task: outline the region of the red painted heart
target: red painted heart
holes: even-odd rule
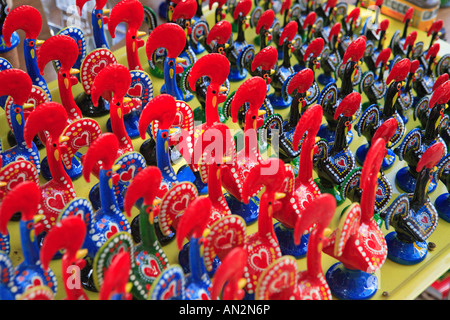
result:
[[[154,259],[152,259],[149,261],[149,265],[144,266],[143,270],[145,275],[150,278],[156,278],[160,273],[161,272],[159,267],[157,263]]]
[[[106,68],[107,62],[102,60],[103,61],[99,61],[99,63],[93,66],[91,70],[92,70],[93,75],[96,76],[105,66]]]
[[[57,193],[52,196],[46,198],[46,205],[51,209],[55,211],[59,211],[62,210],[65,205],[65,203],[63,195],[61,193]]]
[[[135,170],[135,167],[133,166],[131,166],[128,170],[121,173],[120,174],[120,180],[124,182],[128,182],[129,181],[133,178]]]
[[[370,232],[366,242],[369,249],[371,249],[371,251],[378,252],[382,249],[383,246],[381,244],[379,239],[374,232]]]
[[[338,159],[337,163],[340,167],[344,167],[346,166],[346,162],[344,158],[340,158],[342,159]]]
[[[163,300],[168,300],[175,296],[175,283],[171,283],[168,289],[164,292],[162,296]]]
[[[78,136],[73,139],[72,145],[75,149],[79,149],[86,146],[89,146],[90,137],[88,132],[84,131],[81,135]]]
[[[111,225],[109,230],[110,231],[106,232],[106,238],[108,239],[112,237],[112,236],[118,232],[118,227],[115,225]]]
[[[262,247],[264,248],[259,248],[258,252],[253,253],[250,259],[251,263],[254,267],[258,269],[263,270],[269,266],[270,264],[270,254],[267,249],[267,248]]]
[[[184,211],[187,207],[189,202],[189,195],[183,195],[180,200],[175,202],[172,206],[172,210],[177,213],[180,212]]]
[[[429,222],[427,216],[422,216],[421,218],[421,222],[425,224],[428,224]]]
[[[8,183],[8,190],[12,190],[14,187],[23,182],[27,180],[27,178],[25,174],[23,173],[19,174],[18,174],[16,179],[10,179]]]
[[[233,230],[229,230],[225,233],[220,235],[217,235],[215,242],[215,247],[219,248],[220,249],[230,249],[234,241],[234,236],[235,234]]]
[[[143,89],[142,84],[138,83],[133,86],[129,88],[128,93],[129,96],[134,97],[141,97]]]
[[[277,277],[273,279],[271,285],[270,284],[271,289],[275,292],[279,292],[284,288],[288,287],[289,279],[289,275],[287,272],[283,272]]]

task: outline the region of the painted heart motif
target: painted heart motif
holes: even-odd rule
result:
[[[383,189],[379,187],[378,186],[376,193],[377,196],[379,197],[383,197],[384,195]]]
[[[26,175],[23,173],[19,174],[18,174],[16,179],[10,179],[8,183],[8,190],[12,190],[14,187],[23,182],[26,181]]]
[[[92,71],[93,75],[97,75],[107,64],[107,62],[103,60],[100,60],[102,61],[98,61],[100,62],[92,66]]]
[[[270,254],[267,250],[266,248],[259,248],[258,252],[253,253],[250,259],[251,263],[254,267],[258,269],[263,270],[269,266],[270,264]]]
[[[172,211],[176,212],[177,213],[184,211],[187,207],[189,202],[189,195],[183,195],[180,200],[175,202],[172,206]]]
[[[129,88],[128,93],[129,96],[136,97],[141,97],[142,95],[143,89],[142,84],[138,83],[133,86]]]
[[[65,203],[63,195],[61,193],[57,193],[52,196],[46,198],[46,205],[51,209],[55,211],[60,211],[65,205]]]
[[[118,227],[115,225],[111,225],[109,231],[106,232],[106,238],[108,239],[112,237],[112,236],[118,232]]]
[[[428,224],[429,222],[428,217],[426,216],[422,216],[420,219],[421,222],[425,224]]]
[[[218,234],[215,240],[215,247],[222,249],[229,249],[232,245],[234,241],[234,234],[233,230],[228,230],[226,233],[219,235]]]
[[[380,240],[374,232],[370,232],[367,238],[366,239],[366,245],[369,250],[373,252],[377,253],[381,251],[383,247],[381,243],[380,244]]]
[[[347,166],[347,162],[346,162],[345,158],[338,158],[336,162],[339,167],[344,168]]]
[[[133,178],[135,171],[135,167],[133,166],[131,166],[127,171],[120,173],[120,180],[124,182],[128,182],[129,181]]]
[[[89,145],[89,133],[87,132],[82,132],[82,134],[78,136],[76,136],[73,140],[72,145],[75,149],[79,149],[81,148]]]
[[[154,259],[152,259],[149,261],[149,265],[145,265],[143,268],[143,271],[146,276],[150,278],[156,278],[160,273],[161,272],[159,267],[157,263]]]
[[[288,287],[289,281],[289,274],[286,272],[282,272],[278,277],[273,279],[270,286],[272,292],[279,292],[284,288]]]
[[[175,296],[175,289],[176,285],[175,283],[171,283],[167,290],[162,294],[162,299],[164,300],[168,300]]]

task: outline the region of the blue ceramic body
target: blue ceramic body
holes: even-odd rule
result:
[[[385,237],[388,249],[388,253],[387,258],[397,263],[404,265],[414,265],[424,260],[428,252],[428,244],[425,242],[420,242],[418,241],[410,243],[404,242],[398,239],[396,231],[388,233]]]

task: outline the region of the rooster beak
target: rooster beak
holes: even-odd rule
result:
[[[34,223],[38,223],[39,222],[45,218],[45,216],[41,214],[38,214],[33,216]]]
[[[30,109],[35,107],[36,106],[32,103],[24,103],[22,106],[23,109]]]
[[[177,57],[175,60],[176,63],[183,63],[187,61],[183,58]]]
[[[224,93],[228,91],[228,88],[224,86],[220,86],[219,91],[219,93]]]
[[[132,99],[128,97],[124,97],[123,99],[123,103],[128,103],[132,101]]]
[[[77,251],[76,255],[76,259],[81,259],[85,257],[87,255],[88,251],[87,249],[81,249]]]
[[[286,193],[276,192],[275,195],[275,200],[283,199],[286,195]]]
[[[118,164],[114,164],[116,165],[113,165],[112,170],[113,172],[117,172],[121,167],[122,166]]]
[[[43,44],[45,40],[41,40],[37,39],[35,42],[35,46],[39,46]]]
[[[109,9],[103,9],[102,12],[104,15],[109,14],[111,10]]]
[[[7,186],[7,183],[3,181],[0,181],[0,187],[4,187]]]
[[[146,35],[147,33],[143,31],[137,31],[136,37],[142,37]]]
[[[61,137],[60,135],[59,142],[60,144],[68,141],[69,140],[71,139],[67,136],[62,135]]]
[[[79,74],[80,72],[80,70],[79,69],[71,68],[69,73],[72,75]]]
[[[266,111],[264,110],[258,110],[258,116],[262,116],[266,114]]]

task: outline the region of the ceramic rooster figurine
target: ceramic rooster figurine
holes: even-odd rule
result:
[[[414,12],[414,7],[409,7],[411,8],[407,9],[403,17],[403,31],[397,30],[394,33],[391,39],[389,46],[392,50],[394,56],[399,55],[403,57],[405,56],[404,46],[404,42],[408,34],[408,29],[411,24],[411,22],[413,18]]]
[[[86,233],[86,226],[81,217],[73,216],[62,220],[56,224],[46,236],[40,251],[40,258],[43,269],[47,271],[51,270],[49,266],[55,254],[62,250],[64,251],[61,261],[62,278],[66,295],[65,300],[90,300],[82,288],[71,284],[76,283],[80,284],[80,270],[84,268],[85,261],[82,259],[86,253],[87,249],[82,249]]]
[[[131,76],[129,71],[125,66],[115,63],[117,64],[111,64],[103,68],[94,79],[91,90],[92,99],[94,106],[98,106],[101,97],[108,101],[110,106],[110,116],[112,132],[117,138],[119,142],[118,156],[128,152],[133,151],[133,147],[131,139],[126,130],[123,116],[131,112],[130,99],[125,97],[130,87],[131,81]]]
[[[106,39],[105,30],[105,24],[108,24],[109,19],[105,14],[109,13],[109,10],[104,9],[104,8],[108,0],[95,0],[95,5],[91,12],[91,18],[92,32],[94,39],[95,46],[98,50],[98,48],[102,48],[109,49],[109,45]],[[76,0],[77,9],[81,17],[82,11],[84,6],[89,0]]]
[[[261,196],[258,217],[258,228],[256,232],[247,236],[244,246],[248,254],[247,264],[244,270],[245,277],[247,281],[245,288],[247,297],[252,297],[255,292],[257,280],[264,270],[273,262],[282,256],[278,241],[274,231],[272,219],[277,205],[276,201],[285,194],[278,193],[282,187],[286,172],[284,162],[278,159],[270,158],[251,168],[244,183],[243,190],[243,202],[248,203],[255,192],[257,192],[264,186],[264,191]]]
[[[47,94],[49,101],[53,100],[46,81],[41,73],[37,63],[37,46],[39,46],[45,41],[37,39],[42,29],[42,18],[40,12],[34,7],[27,5],[20,5],[9,12],[4,22],[2,29],[2,33],[6,46],[11,46],[11,37],[14,32],[19,29],[25,31],[25,37],[23,45],[23,53],[27,72],[32,80],[33,84],[42,88]]]
[[[408,132],[402,142],[395,151],[398,155],[400,160],[403,160],[409,165],[400,169],[396,174],[396,183],[400,189],[408,193],[414,192],[416,180],[418,177],[418,172],[416,168],[425,151],[432,145],[439,142],[443,144],[445,150],[444,155],[448,154],[445,142],[440,135],[440,127],[441,121],[444,116],[445,109],[450,97],[450,81],[446,81],[436,89],[430,99],[428,107],[427,120],[424,129],[419,128],[415,128]],[[438,182],[433,179],[429,184],[428,192],[435,190]]]
[[[243,272],[247,259],[247,252],[241,247],[236,247],[229,252],[222,261],[215,274],[212,285],[210,300],[242,300],[245,294],[243,288],[245,285],[245,280],[243,276]]]
[[[308,98],[311,96],[311,88],[314,84],[314,74],[312,70],[308,68],[306,68],[294,74],[289,80],[287,91],[292,98],[292,102],[290,107],[289,118],[284,121],[279,114],[269,115],[261,128],[268,136],[268,142],[272,144],[271,139],[271,131],[274,129],[278,130],[278,136],[275,138],[280,148],[280,158],[289,163],[301,153],[293,147],[293,134],[300,119],[305,111],[311,104]]]
[[[9,118],[11,122],[12,131],[14,135],[17,145],[7,150],[1,152],[0,155],[3,161],[3,167],[18,160],[24,160],[29,161],[35,165],[37,173],[40,174],[41,164],[38,147],[32,141],[29,149],[24,138],[24,129],[26,120],[24,114],[24,109],[34,108],[34,106],[27,103],[28,98],[31,92],[32,86],[32,82],[29,76],[26,72],[19,69],[7,69],[0,72],[0,95],[5,96],[9,96],[12,101],[10,106],[8,101],[7,106],[9,109]]]
[[[443,193],[436,198],[434,205],[438,213],[440,218],[447,222],[450,222],[450,216],[449,212],[450,204],[450,194],[449,192]],[[446,155],[440,161],[437,166],[436,174],[439,179],[444,185],[448,191],[450,190],[449,185],[449,174],[450,172],[449,167],[450,155]]]
[[[322,192],[326,191],[335,195],[338,204],[341,204],[343,200],[337,189],[342,183],[346,177],[354,168],[356,163],[353,152],[349,148],[347,141],[347,134],[351,129],[351,121],[354,115],[360,106],[361,100],[361,95],[357,92],[353,92],[343,98],[336,110],[335,117],[338,122],[336,128],[335,142],[331,146],[326,140],[322,139],[318,142],[319,154],[315,160],[315,168],[319,178],[317,183]]]
[[[413,107],[417,110],[417,106],[421,104],[421,99],[418,99],[415,95],[413,91],[413,85],[417,75],[416,73],[420,65],[418,60],[412,60],[410,66],[410,70],[405,82],[405,84],[402,88],[400,93],[395,103],[395,108],[396,106],[397,111],[405,124],[409,121],[409,117],[407,111]]]
[[[333,295],[340,299],[369,299],[375,294],[379,286],[378,281],[374,273],[381,268],[387,258],[387,247],[383,233],[374,219],[374,211],[375,195],[381,163],[385,155],[385,140],[381,138],[373,142],[361,174],[361,184],[362,194],[360,203],[353,203],[344,213],[340,220],[337,228],[329,237],[329,242],[322,247],[324,252],[340,261],[330,267],[326,273],[326,279]],[[359,283],[367,284],[361,287]]]
[[[7,225],[12,215],[17,212],[21,212],[21,219],[19,223],[19,232],[23,257],[23,261],[14,267],[12,275],[8,280],[9,296],[16,300],[23,294],[34,287],[43,285],[51,289],[54,295],[57,291],[57,282],[55,274],[51,269],[43,268],[39,255],[39,250],[38,241],[36,236],[38,231],[35,227],[37,211],[42,197],[39,185],[31,181],[25,181],[17,185],[5,196],[0,205],[0,232],[4,235],[8,233]],[[25,197],[27,201],[24,201]]]
[[[156,139],[156,146],[157,166],[161,171],[162,175],[161,190],[160,196],[164,195],[170,189],[179,182],[176,174],[170,160],[169,153],[169,130],[175,119],[177,109],[175,100],[171,95],[165,94],[160,94],[152,99],[145,107],[141,115],[139,123],[139,130],[142,139],[145,139],[146,130],[153,121],[158,121],[158,129]]]
[[[294,150],[298,150],[301,144],[301,149],[299,155],[298,174],[295,178],[294,169],[290,164],[286,166],[285,190],[286,196],[278,201],[282,204],[280,209],[275,211],[273,217],[279,222],[274,225],[274,229],[283,255],[291,255],[297,259],[305,256],[306,254],[308,239],[309,235],[303,235],[301,243],[297,245],[294,242],[294,230],[296,223],[310,202],[314,200],[321,193],[313,178],[313,157],[315,150],[316,135],[322,120],[322,110],[321,106],[316,104],[307,109],[300,120],[294,132],[292,141]]]
[[[105,273],[104,280],[100,290],[99,296],[99,300],[132,300],[133,297],[130,292],[130,282],[128,282],[130,274],[131,264],[130,254],[127,252],[121,252],[115,256]]]
[[[324,72],[318,75],[317,80],[320,84],[325,86],[331,82],[335,82],[334,76],[337,68],[340,64],[341,60],[341,57],[337,49],[340,39],[341,24],[337,21],[330,29],[328,35],[327,41],[321,54],[322,60],[321,58],[320,66],[323,71]]]
[[[379,24],[376,29],[375,33],[375,37],[379,39],[378,40],[374,40],[374,47],[371,55],[367,56],[366,54],[364,61],[364,62],[368,68],[368,69],[372,71],[376,69],[375,62],[376,62],[381,51],[385,50],[384,43],[386,38],[387,28],[388,30],[390,20],[388,19],[383,19]]]
[[[131,217],[131,210],[140,198],[144,199],[139,208],[140,243],[134,247],[133,253],[132,274],[140,275],[134,278],[136,278],[140,286],[146,288],[150,287],[158,275],[169,266],[169,262],[156,235],[155,216],[158,215],[159,207],[155,205],[155,199],[159,192],[159,187],[161,183],[162,177],[160,170],[156,167],[148,167],[135,177],[128,188],[125,200],[125,212]],[[147,298],[148,289],[143,296],[135,283],[131,291],[134,297],[141,299]]]
[[[238,68],[240,57],[245,56],[245,50],[250,48],[254,51],[254,46],[248,44],[245,38],[245,31],[248,27],[247,17],[252,7],[252,0],[239,0],[236,4],[232,13],[232,16],[234,20],[234,23],[237,27],[237,38],[232,40],[232,44],[227,48],[226,53],[231,65],[230,69],[230,73],[228,79],[232,82],[237,82],[242,80],[246,78],[247,74],[247,70]]]
[[[313,200],[306,208],[301,218],[297,222],[295,228],[294,240],[298,245],[303,234],[307,232],[310,234],[308,243],[307,258],[307,269],[298,273],[297,276],[298,300],[332,300],[331,292],[322,269],[321,260],[322,252],[322,248],[327,246],[329,240],[324,234],[332,219],[336,209],[336,201],[332,195],[328,194],[322,194]]]
[[[206,37],[200,38],[200,42],[204,43],[203,45],[209,53],[216,53],[225,54],[225,49],[229,47],[229,41],[232,34],[232,26],[230,22],[226,20],[223,20],[216,23],[209,31]]]
[[[359,37],[350,43],[343,57],[342,62],[344,69],[341,86],[339,89],[336,82],[332,82],[325,86],[318,97],[318,103],[322,105],[325,118],[327,123],[322,125],[319,131],[318,136],[325,139],[331,144],[335,139],[334,134],[336,130],[337,122],[337,118],[335,118],[335,113],[342,99],[353,92],[357,92],[353,88],[353,84],[355,77],[360,76],[360,69],[358,63],[363,57],[366,46],[366,41],[364,37]],[[348,137],[351,142],[352,136]]]
[[[399,143],[405,133],[405,124],[395,108],[395,103],[399,96],[401,91],[403,82],[410,70],[410,60],[405,58],[396,63],[392,68],[386,80],[387,89],[385,96],[383,109],[381,111],[381,106],[374,104],[370,106],[362,113],[355,130],[359,136],[365,136],[368,141],[371,141],[375,132],[383,122],[391,118],[395,118],[397,122],[397,131],[390,140],[391,145],[392,147]],[[391,167],[395,161],[395,154],[389,147],[387,150],[387,157],[384,162],[382,169]],[[361,146],[357,152],[358,161],[362,163],[367,151],[367,146]]]
[[[166,48],[167,54],[164,60],[164,84],[162,89],[161,87],[161,93],[166,93],[173,96],[177,100],[185,100],[182,91],[179,87],[176,74],[183,72],[183,67],[178,63],[183,63],[186,61],[179,56],[185,47],[186,41],[186,34],[180,26],[174,23],[163,23],[165,24],[158,25],[147,38],[146,49],[147,58],[150,60],[155,51],[160,48]]]
[[[63,105],[67,113],[69,122],[82,118],[83,116],[80,109],[75,103],[72,92],[72,87],[78,83],[78,79],[74,76],[79,73],[79,70],[72,68],[78,56],[78,46],[75,40],[68,36],[64,35],[55,35],[46,40],[41,46],[38,51],[37,58],[37,64],[42,75],[44,75],[45,66],[51,61],[59,61],[61,65],[58,71],[58,86],[62,105]]]
[[[427,188],[433,176],[432,172],[444,155],[445,149],[443,143],[437,142],[429,147],[423,154],[418,163],[416,168],[417,174],[417,179],[413,193],[404,193],[398,196],[396,200],[383,212],[382,217],[384,218],[387,230],[391,225],[396,230],[385,235],[388,248],[388,259],[404,265],[413,265],[423,261],[427,254],[428,250],[428,245],[426,241],[434,231],[438,223],[438,214],[428,195]]]
[[[115,32],[118,24],[125,22],[128,26],[126,34],[126,54],[129,70],[143,70],[139,58],[138,49],[146,44],[140,37],[144,36],[147,33],[139,31],[144,19],[144,11],[143,6],[140,1],[134,0],[122,0],[113,7],[110,13],[108,24],[108,29],[112,38],[115,38]]]
[[[413,84],[413,87],[418,97],[422,97],[428,95],[432,93],[432,89],[436,80],[434,72],[435,61],[439,53],[440,49],[440,43],[434,43],[427,52],[425,57],[427,65],[422,65],[422,73],[418,74]]]
[[[367,95],[368,101],[361,107],[364,109],[371,105],[380,103],[378,101],[385,97],[386,89],[386,81],[384,78],[384,74],[388,67],[388,63],[391,53],[391,48],[386,48],[381,51],[378,55],[374,65],[375,69],[373,70],[369,70],[362,75],[361,80],[359,84],[359,93]]]
[[[100,48],[94,50],[87,54],[86,58],[83,60],[80,71],[81,76],[81,81],[80,81],[84,91],[75,97],[75,102],[85,117],[100,117],[109,114],[110,110],[109,102],[106,99],[100,98],[96,107],[92,99],[92,88],[94,80],[100,71],[105,67],[112,64],[116,64],[117,60],[114,54],[108,49],[104,48]]]
[[[232,212],[243,217],[248,225],[256,221],[258,216],[258,205],[255,197],[244,205],[242,195],[244,191],[243,186],[249,171],[262,160],[257,139],[257,128],[261,126],[263,119],[261,118],[259,109],[263,103],[266,96],[266,83],[262,77],[252,77],[242,83],[236,91],[231,106],[231,113],[233,122],[237,122],[239,109],[246,103],[250,104],[245,116],[244,138],[243,149],[237,155],[236,161],[226,166],[230,169],[223,172],[222,181],[223,187],[229,192],[225,197]]]
[[[271,8],[270,10],[264,11],[259,18],[256,25],[255,30],[257,37],[255,38],[255,42],[259,42],[260,48],[260,50],[264,49],[267,45],[268,46],[272,39],[271,28],[275,20],[275,13]]]
[[[354,31],[359,28],[359,24],[361,20],[360,12],[361,12],[360,8],[356,7],[350,11],[344,18],[341,22],[343,34],[342,40],[339,42],[338,49],[341,56],[344,56],[347,49],[351,42],[352,42],[358,38],[358,34]],[[365,40],[367,38],[364,36]]]
[[[100,135],[101,131],[99,125],[91,119],[84,119],[73,122],[67,125],[68,119],[67,113],[61,104],[53,102],[47,102],[37,106],[30,114],[25,124],[24,133],[24,137],[28,147],[30,147],[34,136],[38,133],[47,132],[46,149],[49,169],[51,173],[52,179],[41,186],[42,197],[41,199],[40,212],[44,217],[40,224],[36,226],[41,231],[48,232],[55,223],[60,212],[69,201],[76,197],[76,193],[71,179],[64,168],[71,165],[73,156],[80,148],[87,147]]]
[[[284,109],[288,107],[291,103],[291,99],[285,100],[282,94],[282,91],[289,76],[293,74],[294,70],[291,64],[290,58],[292,53],[295,48],[292,41],[297,33],[297,23],[294,21],[290,21],[283,30],[279,39],[278,45],[282,46],[283,54],[283,59],[281,64],[277,68],[275,72],[272,76],[271,86],[275,91],[269,95],[270,101],[274,109]]]

